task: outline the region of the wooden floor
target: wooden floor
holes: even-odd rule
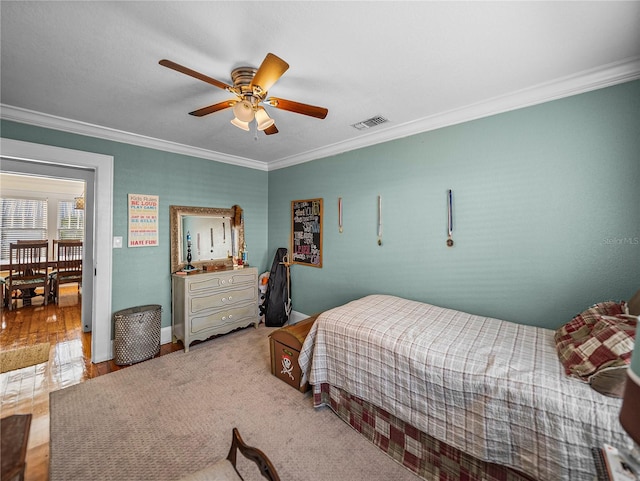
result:
[[[82,332],[80,308],[81,300],[76,285],[62,287],[59,304],[42,305],[42,297],[34,298],[32,306],[22,306],[22,301],[11,311],[2,309],[0,336],[0,349],[4,351],[49,342],[51,346],[48,362],[0,374],[0,417],[29,413],[33,414],[27,453],[26,481],[48,481],[49,451],[49,393],[126,367],[117,365],[111,361],[95,364],[91,364],[91,334]],[[180,343],[161,345],[160,356],[184,348]]]

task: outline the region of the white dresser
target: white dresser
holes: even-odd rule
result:
[[[256,328],[259,322],[258,305],[258,274],[256,268],[247,267],[245,268],[206,272],[191,273],[187,275],[172,274],[172,331],[173,341],[182,340],[187,353],[191,343],[196,340],[204,340],[214,335],[227,333],[235,329],[253,324]]]

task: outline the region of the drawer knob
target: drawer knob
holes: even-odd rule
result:
[[[222,319],[223,321],[226,320],[226,316],[223,316]]]
[[[232,318],[232,314],[229,314],[228,318],[231,319]]]
[[[228,299],[231,300],[232,300],[232,296],[229,296]]]

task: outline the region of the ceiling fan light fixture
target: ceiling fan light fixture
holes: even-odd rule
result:
[[[255,114],[255,118],[257,123],[257,129],[262,131],[270,127],[274,124],[274,120],[270,118],[266,111],[263,107],[259,107]]]
[[[235,119],[231,120],[231,124],[232,124],[239,128],[243,130],[248,131],[250,130],[249,123],[238,119],[239,118],[233,118]]]
[[[246,99],[242,99],[244,100],[234,103],[233,110],[235,117],[239,120],[243,122],[250,122],[254,119],[254,114],[253,105]]]
[[[247,66],[241,66],[232,70],[231,75],[233,86],[166,59],[160,60],[158,64],[212,85],[233,94],[235,98],[197,109],[188,113],[196,117],[203,117],[229,108],[233,110],[234,117],[231,123],[242,130],[251,131],[250,124],[256,120],[255,132],[262,131],[267,135],[277,134],[278,130],[275,124],[261,104],[275,108],[324,120],[328,113],[328,109],[280,98],[266,98],[269,90],[289,68],[289,64],[272,53],[268,53],[259,68]]]

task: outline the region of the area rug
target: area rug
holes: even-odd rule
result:
[[[310,392],[304,395],[270,373],[269,334],[275,330],[262,325],[256,329],[252,327],[192,346],[187,354],[181,351],[155,358],[50,394],[50,481],[75,480],[178,480],[188,474],[199,470],[226,456],[231,443],[232,428],[237,426],[245,442],[262,450],[269,456],[282,480],[342,480],[346,481],[373,480],[416,481],[418,477],[386,455],[342,421],[328,408],[314,409]],[[250,463],[239,456],[241,473],[246,481],[264,480]]]
[[[50,343],[43,343],[32,346],[29,346],[12,350],[4,350],[0,352],[0,373],[4,373],[10,371],[42,363],[49,361]]]

